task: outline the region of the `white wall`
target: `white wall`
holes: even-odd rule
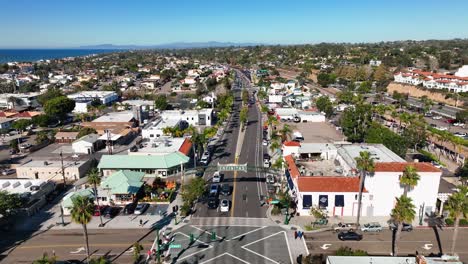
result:
[[[319,195],[328,195],[328,206],[326,210],[328,216],[352,216],[356,215],[357,211],[357,201],[356,197],[357,193],[343,192],[342,193],[336,192],[302,192],[297,195],[298,203],[298,212],[302,215],[310,215],[310,208],[303,208],[302,205],[303,199],[303,195],[312,195],[312,207],[318,207],[319,203]],[[335,207],[335,195],[344,195],[344,207]],[[365,203],[365,199],[363,197],[363,203]],[[362,212],[365,212],[365,208],[363,208]]]
[[[320,114],[313,115],[307,114],[299,114],[300,119],[301,117],[301,122],[325,122],[325,116]]]

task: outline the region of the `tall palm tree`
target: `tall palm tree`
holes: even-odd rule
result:
[[[415,187],[420,179],[420,177],[415,167],[410,165],[406,166],[400,178],[400,183],[404,188],[404,196],[407,196],[408,191],[409,191]]]
[[[281,136],[283,142],[287,140],[288,136],[290,139],[292,134],[292,129],[290,125],[285,124],[279,132],[280,132]]]
[[[459,222],[462,216],[466,218],[468,214],[468,186],[457,186],[458,190],[454,193],[448,198],[446,208],[449,212],[450,217],[454,219],[454,230],[452,238],[451,252],[452,256],[455,252],[456,241],[458,236]]]
[[[370,157],[370,153],[367,151],[362,151],[361,153],[360,151],[360,156],[356,158],[357,168],[359,169],[360,173],[359,191],[358,202],[358,210],[357,214],[356,223],[359,227],[360,215],[361,217],[362,198],[362,194],[365,182],[365,178],[369,173],[373,173],[375,169],[374,160],[374,159]]]
[[[93,199],[89,197],[85,196],[78,196],[72,200],[73,204],[71,211],[71,217],[74,222],[82,225],[83,229],[84,238],[86,253],[86,262],[90,261],[89,260],[89,245],[87,229],[87,224],[91,221],[94,210],[94,206]]]
[[[269,116],[268,117],[266,121],[270,131],[272,131],[272,126],[279,124],[278,120],[275,116],[271,115]]]
[[[99,170],[96,168],[94,168],[90,170],[91,171],[87,174],[88,180],[88,182],[93,185],[95,197],[95,200],[98,207],[98,210],[100,210],[100,208],[98,196],[98,192],[97,185],[99,185],[101,182],[101,178],[99,174]],[[103,226],[103,222],[101,214],[99,214],[100,220],[100,226]]]
[[[279,142],[277,141],[279,140],[272,140],[270,144],[270,151],[271,149],[272,153],[275,153],[281,146]]]
[[[396,230],[393,249],[393,256],[398,256],[398,242],[400,239],[402,228],[404,222],[412,222],[414,219],[416,214],[414,205],[411,198],[403,195],[396,199],[396,203],[394,207],[391,212],[391,216],[393,223],[397,226]]]

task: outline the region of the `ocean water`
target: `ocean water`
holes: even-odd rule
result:
[[[72,57],[83,56],[93,54],[109,53],[123,50],[101,49],[0,49],[0,63],[13,62],[32,62],[40,60],[55,59],[63,58],[68,57]]]

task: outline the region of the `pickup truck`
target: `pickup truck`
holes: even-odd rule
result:
[[[333,226],[333,230],[336,232],[348,231],[353,230],[357,230],[357,227],[355,223],[341,223],[341,222]]]

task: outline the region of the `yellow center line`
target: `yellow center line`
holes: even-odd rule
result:
[[[233,183],[232,201],[231,216],[232,217],[234,217],[235,200],[236,183],[237,171],[234,171],[233,181],[234,185]],[[238,162],[238,157],[236,154],[235,160],[235,164],[239,163]]]
[[[26,249],[45,248],[49,248],[68,247],[81,247],[84,245],[82,244],[59,244],[53,245],[55,244],[45,245],[41,244],[41,245],[21,246],[17,247],[17,249]],[[90,242],[90,247],[128,247],[133,245],[133,243],[122,243],[118,244],[114,243],[110,243],[92,244]],[[139,243],[142,245],[152,245],[152,243]]]

